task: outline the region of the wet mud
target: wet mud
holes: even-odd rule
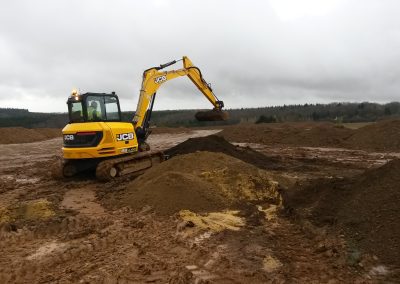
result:
[[[335,230],[331,223],[317,223],[300,211],[308,208],[309,203],[301,201],[290,204],[284,203],[288,195],[295,201],[295,192],[302,192],[312,200],[319,199],[311,193],[302,191],[315,182],[353,179],[368,170],[368,176],[379,175],[390,171],[379,168],[396,157],[397,153],[379,153],[333,148],[255,144],[260,141],[251,141],[235,146],[211,136],[197,145],[195,140],[188,144],[186,139],[216,134],[219,130],[166,131],[151,135],[150,144],[153,150],[170,150],[171,159],[153,168],[138,178],[126,178],[107,183],[98,182],[94,176],[80,176],[67,180],[52,177],[53,165],[60,157],[61,138],[26,144],[0,145],[0,283],[373,283],[398,280],[397,265],[389,265],[383,257],[366,249],[361,243],[350,243],[346,230]]]

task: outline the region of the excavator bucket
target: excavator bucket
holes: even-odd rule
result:
[[[228,119],[229,117],[229,116],[228,112],[224,111],[216,110],[212,110],[210,111],[202,111],[198,112],[195,114],[195,118],[199,121],[223,121]]]

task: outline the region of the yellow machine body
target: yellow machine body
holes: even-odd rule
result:
[[[73,135],[76,137],[87,135],[87,133],[102,133],[101,138],[97,146],[91,147],[76,147],[72,148],[66,147],[62,148],[64,159],[78,159],[101,158],[130,153],[136,153],[138,150],[138,143],[132,123],[124,122],[86,122],[84,123],[72,123],[65,126],[62,131],[64,138],[68,135]]]

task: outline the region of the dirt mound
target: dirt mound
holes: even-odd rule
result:
[[[352,179],[336,179],[328,181],[317,181],[292,194],[284,194],[284,204],[286,208],[293,209],[299,214],[311,219],[315,223],[319,225],[336,225],[343,229],[347,236],[362,250],[376,255],[387,264],[400,265],[400,223],[398,217],[400,213],[400,160],[394,160],[377,169],[368,170],[363,174]]]
[[[262,169],[274,169],[278,168],[278,163],[275,158],[268,157],[261,153],[253,150],[247,147],[246,148],[235,146],[227,141],[222,137],[214,135],[204,137],[196,138],[191,138],[184,142],[164,152],[169,156],[173,156],[197,152],[200,151],[205,151],[223,153],[227,155],[231,156]]]
[[[122,202],[134,208],[139,209],[146,205],[154,207],[155,211],[164,215],[171,214],[177,212],[181,209],[189,208],[191,210],[198,212],[220,210],[225,206],[224,201],[212,185],[195,176],[172,171],[170,171],[151,178],[147,180],[142,180],[133,183],[127,186],[128,190],[133,189],[129,193],[125,194]]]
[[[257,143],[269,145],[286,145],[316,147],[326,146],[333,147],[340,147],[345,144],[345,141],[353,134],[353,130],[338,126],[332,123],[279,123],[277,124],[244,124],[227,127],[219,134],[230,141],[248,143]]]
[[[232,157],[219,153],[199,152],[175,157],[152,168],[129,184],[118,198],[113,198],[121,206],[129,206],[138,210],[149,204],[160,215],[169,215],[186,209],[197,213],[215,211],[234,207],[239,203],[244,201],[255,202],[271,202],[276,204],[280,202],[277,183],[271,180],[266,172]]]
[[[392,151],[393,152],[400,151],[400,120],[384,120],[378,122],[375,124],[368,125],[357,130],[354,135],[349,138],[347,142],[350,148],[363,149],[384,152]]]
[[[9,128],[0,128],[0,144],[28,143],[33,142],[41,141],[58,137],[61,137],[62,134],[60,129],[44,128],[29,129],[20,127],[11,127]]]
[[[255,143],[270,145],[302,146],[305,147],[328,147],[358,149],[372,151],[389,152],[387,151],[396,152],[400,151],[400,120],[385,120],[365,126],[356,130],[347,128],[331,123],[288,123],[266,124],[243,124],[226,127],[219,135],[232,142]]]

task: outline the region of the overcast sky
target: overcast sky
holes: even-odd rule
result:
[[[254,107],[272,105],[343,101],[368,101],[383,102],[398,101],[400,92],[400,0],[250,0],[246,1],[218,0],[117,0],[113,1],[85,0],[0,0],[0,107],[27,108],[31,111],[66,112],[65,101],[74,87],[84,92],[116,92],[120,97],[122,110],[132,110],[136,108],[143,70],[186,55],[201,69],[206,80],[211,83],[217,96],[224,101],[227,108]],[[212,106],[185,77],[165,83],[158,92],[155,109],[207,108]],[[181,62],[172,67],[181,68]]]

